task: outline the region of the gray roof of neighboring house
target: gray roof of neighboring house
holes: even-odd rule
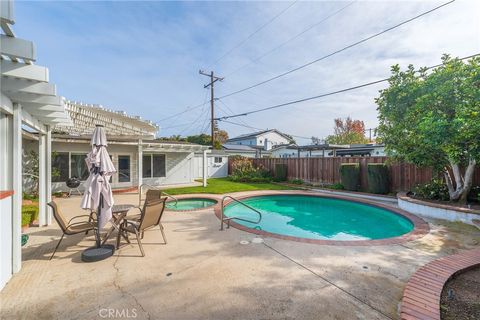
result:
[[[270,132],[274,132],[280,135],[285,138],[290,140],[292,138],[287,135],[275,129],[268,129],[270,130],[265,130],[257,132],[246,134],[240,135],[238,136],[227,140],[227,142],[229,142],[247,139],[256,137],[263,134]]]
[[[227,150],[233,150],[246,151],[255,152],[256,150],[256,149],[250,146],[245,145],[231,144],[223,144],[222,147]]]

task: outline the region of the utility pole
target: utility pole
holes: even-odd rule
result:
[[[209,73],[199,70],[199,74],[210,77],[210,81],[211,82],[206,85],[204,85],[204,88],[208,88],[210,85],[211,97],[210,101],[211,105],[211,141],[212,149],[214,146],[214,140],[215,142],[214,133],[215,124],[214,111],[214,100],[215,102],[214,93],[214,83],[217,81],[221,81],[225,78],[216,77],[214,74],[214,70]]]

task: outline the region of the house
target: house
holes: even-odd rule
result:
[[[385,146],[382,144],[352,144],[349,148],[337,151],[335,155],[343,157],[362,156],[373,157],[386,156],[385,150]]]
[[[278,145],[290,144],[292,141],[291,137],[275,129],[266,130],[242,135],[241,135],[234,138],[228,139],[226,143],[228,145],[240,145],[253,147],[260,148],[267,151]]]
[[[282,158],[315,157],[329,157],[334,156],[341,149],[345,149],[350,147],[347,145],[339,145],[329,144],[323,143],[325,144],[318,144],[299,146],[295,144],[281,145],[274,147],[271,151],[271,156],[275,158]]]
[[[107,133],[108,151],[118,172],[112,176],[111,183],[112,189],[134,189],[143,184],[159,186],[164,185],[193,183],[196,178],[202,177],[203,170],[198,174],[193,173],[197,165],[202,165],[203,153],[210,152],[208,147],[184,142],[155,140],[155,136],[159,128],[150,121],[128,115],[122,111],[114,111],[101,106],[65,100],[65,107],[73,123],[70,127],[60,124],[52,127],[52,169],[55,173],[52,177],[52,192],[69,191],[66,182],[69,178],[75,177],[83,181],[88,178],[89,173],[84,160],[87,153],[91,151],[90,138],[96,124],[103,124]],[[38,149],[38,134],[23,131],[23,148],[25,154]],[[27,187],[29,178],[25,177],[25,183]],[[197,153],[197,161],[193,160]]]
[[[236,155],[245,157],[250,158],[257,158],[266,157],[270,156],[271,152],[268,150],[264,150],[263,147],[259,146],[253,146],[237,144],[229,144],[227,143],[222,145],[222,149],[227,155],[232,156]]]
[[[211,150],[211,152],[207,153],[207,178],[220,178],[228,176],[228,154],[223,150]],[[194,159],[194,176],[197,178],[202,178],[203,170],[203,153],[196,153]]]
[[[49,82],[49,70],[41,65],[33,64],[36,60],[35,48],[34,43],[28,40],[17,38],[12,28],[15,22],[13,1],[3,0],[0,4],[0,24],[1,28],[0,41],[0,82],[0,198],[0,290],[4,287],[13,274],[20,271],[22,264],[21,240],[22,208],[22,195],[23,189],[22,176],[24,171],[22,149],[23,141],[22,136],[23,128],[36,132],[38,139],[37,148],[39,199],[39,221],[42,226],[51,222],[52,217],[47,208],[47,202],[51,200],[51,148],[52,128],[57,125],[63,125],[67,126],[72,123],[69,114],[65,108],[63,98],[57,95],[55,85]]]

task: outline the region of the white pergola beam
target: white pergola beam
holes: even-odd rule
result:
[[[32,116],[28,111],[23,108],[22,107],[21,112],[22,122],[28,126],[36,130],[41,133],[44,133],[43,125],[39,122],[37,118]]]
[[[13,1],[9,0],[3,0],[1,1],[0,2],[0,21],[3,23],[7,23],[14,24],[14,8]]]
[[[33,42],[26,40],[6,35],[0,34],[0,43],[1,41],[0,53],[9,57],[26,60],[33,61],[37,60],[36,59],[35,47]]]
[[[23,79],[19,79],[10,77],[2,76],[1,79],[1,85],[2,91],[7,92],[17,92],[31,94],[36,94],[50,96],[56,96],[56,85],[45,82],[37,82],[29,80]]]
[[[46,180],[46,160],[47,156],[46,151],[46,143],[47,139],[45,134],[39,134],[39,151],[38,149],[39,161],[38,165],[39,169],[39,179],[38,177],[39,185],[39,226],[43,226],[47,224],[47,208],[46,189],[47,185]]]
[[[51,158],[52,150],[51,127],[48,125],[45,127],[46,131],[45,151],[46,155],[45,164],[46,168],[45,172],[46,180],[42,183],[46,184],[45,190],[46,196],[46,203],[52,201],[52,167]],[[52,223],[52,213],[50,207],[47,207],[46,212],[46,224],[49,225]]]
[[[48,68],[43,67],[35,65],[19,63],[20,62],[13,62],[6,60],[1,59],[0,62],[0,70],[2,75],[30,80],[48,82],[49,80],[49,75]]]
[[[22,104],[28,107],[36,105],[41,105],[39,106],[48,105],[54,105],[63,106],[63,98],[59,96],[48,96],[32,94],[19,92],[5,92],[5,94],[13,100]]]

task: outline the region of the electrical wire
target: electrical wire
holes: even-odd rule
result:
[[[220,99],[228,97],[249,90],[292,73],[323,60],[356,46],[361,44],[397,28],[437,10],[452,3],[457,0],[452,0],[442,4],[429,10],[415,16],[402,22],[374,34],[347,46],[335,51],[295,68],[255,84],[219,97]]]
[[[278,108],[299,103],[337,94],[355,90],[388,81],[391,78],[386,78],[374,81],[334,91],[314,96],[300,99],[292,101],[271,106],[250,111],[244,113],[231,115],[216,119],[217,120],[222,120],[244,116],[264,111]],[[464,57],[459,60],[463,60],[475,57],[480,55],[479,53]],[[443,63],[428,67],[423,70],[428,70],[439,67],[443,65]]]
[[[244,44],[256,34],[259,32],[278,18],[299,1],[295,0],[289,5],[268,21],[264,24],[258,28],[248,36],[230,49],[221,56],[214,61],[213,65],[215,65],[224,58]]]
[[[299,33],[282,43],[270,50],[264,53],[253,59],[249,62],[229,73],[227,73],[225,77],[229,77],[248,66],[261,60],[266,56],[270,54],[304,34],[314,28],[320,25],[332,17],[338,14],[352,5],[359,0],[354,0],[346,5],[325,17],[319,21],[303,30]]]
[[[261,131],[265,131],[269,129],[264,129],[251,126],[242,124],[239,123],[226,120],[218,120],[222,122],[231,124],[244,127],[247,128]],[[288,133],[282,132],[290,136],[295,138],[306,139],[310,140],[313,137],[307,137],[295,135]]]

